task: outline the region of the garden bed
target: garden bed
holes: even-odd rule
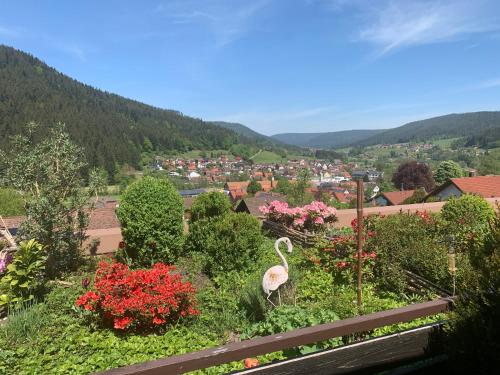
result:
[[[103,327],[98,322],[87,320],[75,306],[76,299],[85,292],[82,281],[92,276],[92,268],[69,277],[65,282],[70,282],[71,286],[52,283],[45,300],[11,316],[8,324],[0,329],[0,345],[5,348],[0,355],[0,372],[8,374],[30,374],[34,372],[57,374],[94,372],[222,345],[242,340],[296,329],[356,316],[355,290],[353,285],[335,285],[331,275],[308,261],[306,254],[298,245],[287,258],[290,265],[290,284],[282,290],[283,305],[273,310],[268,302],[260,312],[259,302],[254,300],[255,306],[248,305],[253,301],[243,301],[238,295],[262,295],[260,281],[264,270],[277,262],[273,249],[273,241],[267,239],[263,245],[266,256],[250,270],[243,272],[231,272],[210,282],[198,283],[197,298],[200,315],[177,323],[162,332],[154,334],[126,333]],[[367,283],[363,291],[364,301],[363,314],[385,310],[427,300],[419,296],[401,296],[377,291],[375,285]],[[260,364],[343,345],[350,338],[341,338],[259,356]],[[374,330],[371,335],[377,336],[441,320],[440,315]],[[179,261],[180,269],[187,280],[195,281],[204,278],[197,260],[187,258]],[[218,374],[243,369],[243,361],[238,361],[203,370],[199,373]]]

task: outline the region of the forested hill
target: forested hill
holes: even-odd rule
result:
[[[365,139],[374,135],[386,131],[382,129],[369,129],[367,130],[352,130],[332,132],[316,133],[284,133],[271,136],[272,139],[288,144],[303,147],[328,148],[340,148]]]
[[[266,143],[272,144],[281,143],[272,139],[272,138],[259,133],[242,124],[238,123],[227,122],[221,121],[212,121],[212,123],[216,125],[224,128],[229,129],[239,134],[248,138],[249,139],[253,139],[261,142]]]
[[[480,139],[494,136],[499,134],[500,124],[500,111],[488,111],[457,114],[451,114],[413,122],[386,131],[375,135],[360,141],[353,141],[351,145],[360,146],[365,146],[379,144],[391,144],[415,141],[425,141],[440,138],[449,138],[462,137]]]
[[[160,151],[183,151],[191,149],[229,149],[234,143],[247,144],[258,147],[256,140],[247,138],[233,131],[202,120],[186,116],[176,111],[160,109],[88,86],[60,73],[33,56],[10,47],[0,45],[0,135],[0,148],[5,147],[8,141],[7,135],[18,133],[27,122],[34,121],[47,128],[58,122],[64,122],[73,140],[84,148],[90,164],[103,166],[111,173],[117,164],[129,163],[134,166],[138,166],[144,143],[147,138],[154,148]]]

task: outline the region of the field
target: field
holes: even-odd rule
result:
[[[440,147],[446,149],[450,148],[452,143],[461,138],[447,138],[445,139],[441,139],[433,141],[431,143]]]
[[[257,153],[251,158],[254,162],[259,164],[262,163],[273,163],[286,161],[286,158],[282,158],[281,156],[273,152],[261,150]]]

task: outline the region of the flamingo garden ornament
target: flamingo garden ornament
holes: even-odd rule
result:
[[[290,254],[293,248],[292,244],[289,238],[285,237],[277,239],[274,245],[275,250],[282,261],[282,265],[276,265],[268,269],[265,273],[263,277],[262,284],[263,290],[267,295],[267,300],[274,306],[275,306],[273,302],[269,299],[273,291],[277,290],[278,292],[279,303],[281,304],[281,299],[279,289],[280,286],[285,283],[288,279],[288,264],[285,258],[279,249],[279,245],[283,242],[287,245],[287,249]]]

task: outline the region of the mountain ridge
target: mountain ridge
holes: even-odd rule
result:
[[[423,141],[439,138],[454,138],[481,137],[484,133],[488,133],[493,129],[500,128],[500,111],[479,111],[477,112],[453,113],[407,123],[399,127],[390,129],[358,142],[353,142],[350,146],[366,146],[385,143],[389,144],[410,142]]]
[[[453,138],[464,138],[464,144],[485,146],[498,144],[500,140],[500,111],[480,111],[476,112],[453,113],[407,123],[395,128],[387,129],[357,130],[316,133],[288,133],[276,134],[270,137],[285,143],[303,147],[320,148],[335,148],[369,146],[379,144],[390,144],[429,141],[434,139]]]
[[[385,129],[356,129],[352,130],[347,130],[332,132],[308,133],[281,133],[270,136],[273,139],[289,144],[301,147],[322,148],[341,148],[350,145],[354,141],[362,140],[378,133],[385,131]]]

